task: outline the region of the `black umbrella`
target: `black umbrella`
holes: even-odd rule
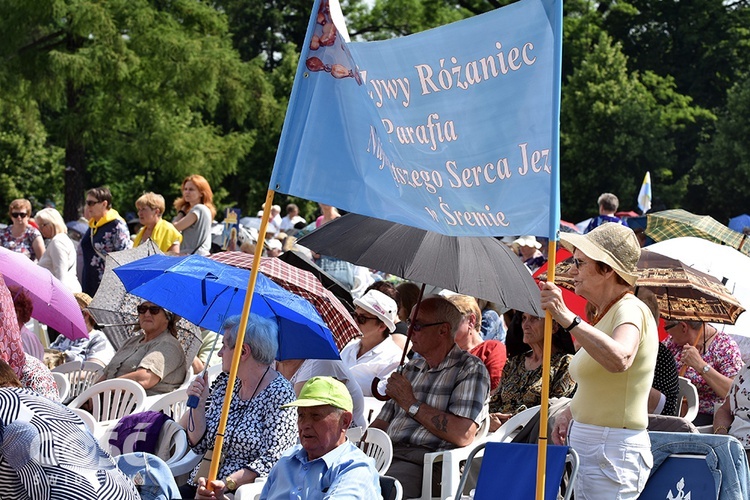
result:
[[[300,239],[299,243],[318,253],[341,259],[359,265],[393,274],[416,282],[432,284],[460,293],[487,300],[508,308],[518,310],[542,317],[539,289],[528,270],[513,252],[497,239],[485,237],[460,237],[448,236],[391,222],[350,213],[326,224],[312,233]]]

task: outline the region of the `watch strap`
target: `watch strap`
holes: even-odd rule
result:
[[[570,325],[566,328],[562,328],[566,333],[570,333],[572,329],[573,329],[579,325],[582,321],[581,317],[577,315],[576,315],[574,319]]]

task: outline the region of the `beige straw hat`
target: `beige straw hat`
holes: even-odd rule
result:
[[[593,260],[605,263],[612,267],[614,271],[628,283],[633,286],[638,278],[637,266],[640,256],[641,250],[634,232],[629,228],[623,225],[615,223],[605,223],[584,235],[565,233],[560,234],[561,244],[572,253],[576,248]]]

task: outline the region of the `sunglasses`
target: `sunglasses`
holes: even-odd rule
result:
[[[579,269],[584,265],[587,263],[587,262],[579,260],[578,258],[573,257],[572,260],[573,263],[576,268]]]
[[[86,200],[85,202],[88,207],[95,205],[99,203],[101,203],[101,201],[91,200]]]
[[[28,214],[24,212],[14,212],[11,214],[12,218],[23,218],[27,217]]]
[[[444,321],[429,323],[422,323],[418,321],[411,321],[410,318],[407,322],[407,326],[410,326],[414,332],[420,332],[423,328],[439,325],[441,325],[448,322]]]
[[[677,323],[675,323],[669,324],[664,326],[665,331],[668,331],[674,328],[680,324],[678,321]]]
[[[380,318],[366,316],[362,314],[354,313],[352,315],[359,325],[365,325],[368,321],[373,320],[377,320]]]
[[[154,305],[150,306],[144,305],[139,305],[137,308],[137,312],[140,314],[144,314],[148,311],[153,316],[157,314],[163,310],[163,308],[159,306]]]

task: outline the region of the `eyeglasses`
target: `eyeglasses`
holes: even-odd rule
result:
[[[379,318],[367,316],[357,313],[353,313],[352,315],[359,325],[365,325],[368,321],[373,320],[379,320]]]
[[[157,314],[163,310],[163,308],[159,306],[154,305],[150,306],[144,305],[140,305],[136,307],[139,314],[144,314],[148,311],[153,316]]]
[[[28,214],[24,212],[14,212],[12,213],[11,214],[12,218],[23,218],[27,217]]]
[[[85,202],[88,207],[95,205],[99,203],[101,203],[101,201],[93,200],[86,200]]]
[[[573,257],[572,260],[573,263],[576,268],[579,269],[588,262],[580,260],[577,258]]]
[[[429,323],[422,323],[418,321],[411,321],[409,318],[407,321],[407,326],[410,326],[414,332],[419,332],[424,328],[443,324],[448,322],[444,321]]]

